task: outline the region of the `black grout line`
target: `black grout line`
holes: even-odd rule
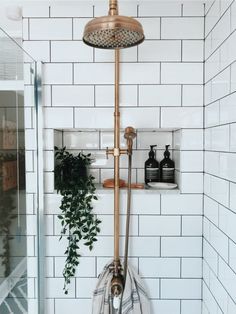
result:
[[[72,41],[73,41],[75,37],[74,32],[74,18],[72,18]]]
[[[229,68],[230,74],[230,85],[229,83],[230,87],[229,85],[229,91],[231,94],[232,90],[232,65],[234,64],[230,64],[230,70]]]
[[[121,109],[131,109],[136,110],[141,109],[145,110],[146,109],[152,109],[157,112],[160,108],[163,112],[166,109],[187,109],[185,110],[190,109],[188,110],[195,109],[199,109],[199,111],[203,109],[201,106],[182,106],[184,107],[178,106],[173,106],[167,105],[169,106],[158,105],[155,107],[150,105],[148,106],[137,106],[132,105],[128,106],[121,106]],[[111,105],[112,106],[105,106],[97,105],[95,108],[94,105],[86,106],[79,105],[77,106],[69,106],[63,105],[65,106],[46,106],[46,108],[52,107],[56,109],[71,109],[75,108],[80,109],[89,109],[87,110],[94,109],[98,109],[96,110],[103,109],[111,109],[115,108]],[[180,127],[178,127],[164,127],[161,129],[176,129]],[[150,127],[150,129],[160,129],[161,128],[156,126],[154,127]],[[202,129],[200,126],[198,127],[193,128],[197,130]],[[219,124],[218,126],[226,125],[230,123]],[[181,129],[189,129],[192,127],[184,127]],[[60,86],[62,85],[57,85],[53,84],[53,86]],[[47,84],[49,85],[44,85],[47,86],[51,86],[51,84]],[[66,85],[69,86],[76,86],[74,85]],[[212,128],[217,126],[213,126],[214,127],[209,127],[207,128]],[[229,124],[234,124],[234,122],[232,122]],[[149,131],[152,132],[151,130]]]
[[[229,38],[230,40],[230,38],[236,31],[236,29],[234,29],[220,44],[221,45],[219,45],[216,47],[215,48],[213,51],[211,51],[210,55],[204,60],[207,61],[217,52],[218,49],[219,51],[221,48],[225,43]],[[207,38],[206,36],[205,40],[205,42]]]
[[[184,62],[176,61],[170,61],[172,60],[164,61],[160,60],[156,61],[157,60],[151,61],[140,61],[138,62],[134,60],[135,61],[121,61],[120,64],[137,65],[137,68],[139,64],[149,64],[153,65],[164,64],[180,65],[184,64],[188,64],[189,66],[199,64],[197,65],[201,65],[204,63],[201,61],[182,61]],[[77,65],[81,65],[88,64],[95,66],[96,65],[110,64],[112,67],[113,63],[114,62],[108,61],[96,61],[93,65],[93,62],[89,61],[60,61],[48,62],[44,62],[44,64],[49,65],[51,64],[56,65],[70,64],[73,63]],[[190,83],[186,85],[203,85],[200,83]],[[223,72],[224,70],[228,68],[231,64],[230,65],[220,72],[219,73]],[[174,85],[172,84],[168,84],[167,82],[167,85]],[[182,83],[176,83],[176,85],[180,84]],[[208,83],[210,81],[209,79]],[[110,83],[106,84],[109,85],[109,84]]]
[[[222,234],[223,235],[228,239],[230,239],[233,244],[236,245],[236,244],[223,230],[219,228],[220,227],[215,224],[215,223],[208,219],[209,218],[205,216],[204,218],[218,230],[216,231],[220,231]],[[229,262],[225,260],[223,256],[221,256],[219,252],[218,253],[217,248],[214,247],[210,241],[209,243],[209,241],[204,235],[203,233],[203,238],[214,250],[224,261],[232,270],[235,274],[236,276],[236,271],[234,271],[228,263]]]
[[[162,18],[160,16],[160,40],[162,40]]]
[[[161,279],[159,277],[159,299],[161,299]]]
[[[165,42],[165,41],[169,42],[169,41],[173,42],[178,41],[176,42],[185,41],[191,41],[189,42],[196,41],[204,41],[204,39],[202,38],[190,39],[192,38],[164,38],[160,39],[159,37],[155,37],[151,38],[145,38],[145,42]],[[68,38],[70,39],[61,39],[51,38],[49,39],[34,39],[28,40],[30,39],[24,39],[24,41],[36,42],[47,41],[52,40],[50,41],[57,42],[63,42],[67,43],[74,42],[83,43],[83,40],[78,38],[74,39]],[[111,63],[113,62],[111,61],[110,61]]]
[[[222,69],[213,76],[207,81],[205,79],[205,85],[211,82],[218,76],[224,72],[224,71],[229,70],[230,73],[231,71],[231,67],[234,63],[235,65],[235,60],[232,62],[224,68]]]
[[[221,97],[205,105],[205,108],[209,106],[214,104],[217,105],[217,104],[220,105],[222,100],[223,100],[228,97],[231,96],[236,93],[236,91],[234,91]],[[234,123],[235,123],[235,121],[231,122],[225,123],[223,124]],[[220,122],[219,123],[220,125]]]
[[[212,291],[205,281],[203,278],[203,281],[205,284],[207,288],[214,300],[218,308],[217,307],[217,312],[219,308],[222,314],[223,313],[221,307],[220,307],[218,302]],[[219,280],[219,279],[220,278],[216,277],[221,284],[225,291],[227,292],[225,289],[225,288]],[[227,295],[229,296],[228,292]],[[209,311],[208,313],[210,313]]]
[[[151,18],[154,19],[161,19],[159,18],[166,19],[171,19],[175,20],[178,19],[182,20],[187,19],[204,19],[204,16],[187,15],[181,16],[177,16],[169,15],[171,16],[165,15],[151,15],[145,16],[139,15],[138,18],[147,19]],[[60,16],[56,16],[50,17],[50,20],[66,20],[79,19],[77,20],[86,19],[91,19],[96,16],[95,15],[95,13],[93,17],[93,15],[83,16],[66,16],[62,17]],[[41,17],[23,17],[25,18],[29,18],[32,20],[45,20],[49,19],[49,17],[43,16]]]
[[[205,37],[206,39],[209,35],[209,34],[213,32],[213,31],[220,22],[224,16],[225,16],[227,12],[231,10],[231,6],[233,5],[234,1],[232,1],[232,3],[230,5],[220,17],[210,30],[206,35],[205,33]]]
[[[228,238],[228,259],[227,263],[230,264],[230,238]]]
[[[75,80],[75,65],[76,64],[72,63],[72,86],[74,86]]]
[[[131,234],[130,237],[132,239],[142,239],[161,240],[161,239],[165,240],[169,239],[178,240],[191,240],[189,239],[195,240],[199,240],[203,237],[202,236],[196,235],[188,235],[180,236],[180,234],[172,235],[144,235],[138,236],[136,233],[135,235]],[[98,235],[98,239],[104,239],[102,238],[111,239],[113,238],[113,234],[101,234],[103,235]],[[167,254],[160,257],[164,257],[168,258],[170,257],[175,258],[173,257],[179,258],[183,256],[181,255],[171,255]],[[203,256],[199,255],[194,255],[196,254],[192,255],[185,256],[183,257],[190,258],[200,258]],[[146,258],[153,257],[157,257],[160,255],[154,253],[154,255],[152,256],[139,256],[142,257],[148,257]],[[46,235],[46,237],[56,238],[59,236],[57,235]],[[112,214],[99,214],[97,215],[104,216],[111,216],[112,218]],[[123,234],[124,235],[120,235],[120,240],[125,239],[125,235]],[[141,215],[139,216],[148,216],[152,217],[153,215]],[[68,236],[64,235],[63,234],[62,238],[66,238]],[[136,216],[139,214],[134,214],[131,216]],[[53,215],[51,214],[47,214],[47,216]],[[125,216],[125,214],[123,214],[119,216]],[[201,217],[201,214],[197,216]],[[154,215],[155,216],[161,216],[159,215]],[[186,215],[187,217],[190,215]],[[222,233],[224,233],[223,230]],[[170,216],[172,215],[167,215]],[[161,249],[161,244],[160,247]]]
[[[56,277],[56,263],[54,255],[53,258],[53,277]]]
[[[140,236],[140,215],[137,215],[138,219],[138,236]]]
[[[159,74],[159,83],[161,86],[162,82],[162,64],[160,61]]]
[[[27,19],[28,29],[28,40],[32,40],[30,38],[30,19]]]
[[[189,86],[202,86],[202,84],[196,83],[195,84],[191,83],[170,83],[172,84],[166,83],[161,84],[157,83],[139,83],[139,85],[144,86],[182,86],[180,85]],[[115,86],[113,84],[97,83],[94,85],[98,86],[109,87]],[[88,83],[78,84],[76,83],[73,85],[78,86],[93,86],[94,84],[95,83]],[[122,83],[124,84],[120,84],[120,86],[137,86],[137,83]],[[72,85],[68,83],[64,84],[62,83],[53,84],[56,86],[70,86]],[[44,83],[43,86],[51,85],[51,83]],[[32,88],[32,84],[26,84],[23,86],[31,86]],[[199,107],[203,107],[201,106],[196,106]],[[193,106],[189,106],[187,107],[191,107]],[[216,102],[215,100],[214,102]]]
[[[50,93],[50,102],[51,102],[50,106],[44,106],[47,107],[53,107],[53,86],[51,85],[49,85]]]
[[[232,30],[233,22],[232,24],[233,16],[232,12],[233,14],[232,9],[232,4],[230,7],[230,30]],[[234,2],[234,1],[233,0],[233,2]]]
[[[217,0],[214,0],[206,12],[206,4],[204,4],[205,8],[205,12],[204,17],[206,17],[206,16],[209,12],[213,6],[214,4]]]
[[[204,174],[210,176],[221,180],[226,182],[227,183],[232,184],[236,184],[236,181],[233,181],[224,177],[221,177],[215,174],[211,173],[205,171]],[[220,204],[224,206],[226,205],[222,204]]]
[[[236,303],[231,297],[228,292],[225,288],[220,279],[219,278],[219,269],[217,269],[217,275],[211,267],[206,260],[204,260],[209,269],[214,275],[220,283],[227,293],[228,295],[236,306]],[[217,268],[218,266],[219,268],[219,257],[220,257],[217,252],[218,264]],[[208,287],[208,286],[205,281],[203,277],[203,280],[205,283],[207,287]],[[229,268],[234,272],[230,267]],[[225,262],[224,260],[223,260],[222,258],[223,262]],[[210,289],[209,291],[212,293]],[[227,262],[226,265],[228,266],[230,265],[227,265]]]
[[[159,112],[159,126],[161,129],[162,125],[162,111],[160,107]]]

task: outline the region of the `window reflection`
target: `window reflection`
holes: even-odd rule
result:
[[[25,216],[25,164],[24,141],[24,130],[18,126],[23,126],[23,115],[19,113],[19,109],[16,105],[17,98],[23,98],[22,94],[17,96],[17,92],[9,91],[7,93],[0,91],[1,107],[1,124],[0,157],[0,169],[1,173],[0,184],[0,226],[1,242],[0,267],[1,281],[8,276],[22,257],[26,256],[26,246],[25,239],[20,238],[25,236]],[[9,101],[11,99],[15,99],[15,109],[14,104]],[[5,102],[6,106],[5,108],[2,106]]]

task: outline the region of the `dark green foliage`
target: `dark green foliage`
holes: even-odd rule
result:
[[[0,253],[1,266],[5,267],[4,275],[5,277],[9,276],[10,272],[10,240],[13,240],[14,238],[10,233],[10,229],[12,222],[17,216],[14,212],[15,211],[14,200],[13,196],[14,190],[13,190],[8,191],[3,193],[0,193],[0,234],[2,238],[2,246],[3,244],[2,250]]]
[[[97,241],[97,235],[100,231],[99,226],[101,222],[93,213],[92,201],[97,199],[95,193],[96,189],[94,183],[94,177],[87,174],[87,169],[91,162],[91,154],[85,155],[81,153],[75,156],[66,151],[66,147],[59,149],[55,146],[55,156],[57,163],[55,167],[55,185],[58,193],[62,194],[62,199],[60,208],[62,213],[58,217],[61,221],[62,228],[60,240],[64,237],[66,237],[69,243],[65,252],[66,258],[65,266],[63,271],[63,275],[65,280],[64,289],[66,294],[69,292],[67,287],[70,282],[71,278],[75,275],[76,269],[79,264],[80,252],[80,241],[92,251],[93,243]]]
[[[10,266],[10,259],[11,255],[10,248],[10,241],[14,239],[14,238],[11,234],[10,230],[13,220],[17,217],[16,212],[16,206],[15,201],[17,192],[15,187],[7,191],[3,191],[3,165],[4,161],[16,161],[16,154],[4,154],[6,155],[1,154],[0,159],[0,234],[2,241],[2,249],[0,252],[0,258],[1,264],[4,268],[4,276],[8,277],[11,271]]]

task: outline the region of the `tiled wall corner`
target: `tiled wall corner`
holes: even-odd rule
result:
[[[234,70],[236,62],[236,53],[235,49],[236,43],[235,31],[236,27],[236,1],[221,1],[217,0],[207,5],[206,17],[205,42],[205,120],[204,185],[204,230],[203,257],[204,261],[203,266],[203,305],[202,314],[223,313],[235,313],[236,309],[236,300],[235,293],[232,289],[236,281],[236,274],[234,262],[236,258],[236,253],[235,249],[236,245],[235,231],[236,213],[231,200],[235,199],[235,191],[233,187],[236,181],[236,176],[234,160],[236,159],[234,147],[234,131],[236,120],[234,101],[235,97],[235,87]]]

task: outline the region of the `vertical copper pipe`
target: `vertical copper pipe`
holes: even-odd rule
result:
[[[120,223],[119,219],[120,203],[120,189],[119,185],[120,177],[119,171],[120,163],[120,122],[119,99],[119,71],[119,66],[120,52],[118,48],[115,51],[115,101],[114,124],[114,176],[115,180],[114,191],[114,258],[115,266],[118,266],[120,258],[119,253],[119,243]]]
[[[118,5],[117,0],[109,0],[109,15],[118,15]]]

